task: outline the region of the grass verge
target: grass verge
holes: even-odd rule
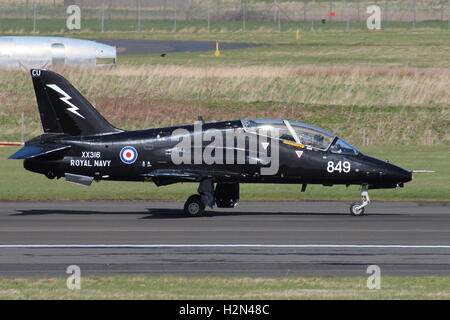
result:
[[[115,277],[83,277],[81,281],[81,290],[67,290],[65,278],[37,279],[0,279],[0,299],[123,299],[205,299],[209,300],[232,299],[400,299],[450,299],[450,277],[383,277],[380,290],[369,290],[366,285],[367,278],[363,277],[303,278],[298,277],[274,278],[218,277],[202,277],[196,278],[174,277],[119,276]]]

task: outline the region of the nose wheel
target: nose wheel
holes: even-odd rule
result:
[[[364,215],[365,211],[365,209],[363,206],[361,209],[361,203],[359,202],[353,202],[350,207],[350,211],[351,215],[356,216]]]
[[[355,216],[359,216],[364,215],[365,211],[365,207],[370,203],[370,200],[368,192],[368,186],[366,185],[362,185],[361,190],[362,202],[356,202],[352,203],[350,207],[350,211],[351,215]]]

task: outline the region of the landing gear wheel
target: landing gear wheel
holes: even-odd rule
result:
[[[198,217],[203,215],[205,210],[205,206],[202,201],[200,195],[191,195],[187,200],[184,206],[184,211],[187,216],[194,217]]]
[[[368,185],[364,183],[361,187],[361,193],[362,201],[361,203],[357,202],[352,203],[350,207],[350,211],[351,215],[356,216],[360,216],[364,215],[365,209],[365,208],[369,203],[370,205],[370,200],[368,192]]]
[[[350,211],[351,215],[356,216],[360,216],[364,215],[365,209],[363,206],[361,209],[361,203],[357,202],[353,202],[350,207]]]

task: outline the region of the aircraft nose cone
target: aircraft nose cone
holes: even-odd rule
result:
[[[388,176],[390,176],[393,181],[399,183],[403,183],[408,182],[412,180],[412,172],[396,166],[394,165],[390,165],[388,171]]]

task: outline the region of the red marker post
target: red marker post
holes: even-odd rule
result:
[[[0,142],[0,147],[5,146],[3,147],[12,146],[21,146],[25,143],[17,142]]]

